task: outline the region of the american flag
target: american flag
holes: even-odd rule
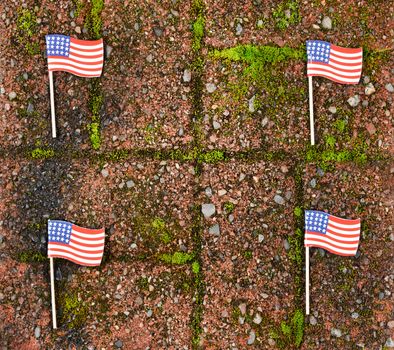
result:
[[[362,48],[345,48],[334,45],[328,42],[317,40],[308,40],[306,43],[308,63],[307,64],[307,76],[321,76],[342,84],[357,84],[360,80],[362,68]]]
[[[360,238],[360,228],[361,226],[360,219],[353,220],[343,219],[321,211],[307,210],[305,212],[305,236],[304,243],[305,247],[317,247],[322,248],[334,254],[345,256],[352,256],[356,255]]]
[[[96,266],[100,265],[102,258],[104,249],[105,229],[91,229],[83,228],[69,222],[57,220],[48,220],[48,257],[62,258],[67,259],[81,265],[88,266]]]
[[[49,71],[65,71],[81,77],[98,77],[102,74],[103,62],[103,39],[91,41],[75,39],[69,36],[56,34],[51,34],[46,36],[46,46],[48,61],[48,67]]]

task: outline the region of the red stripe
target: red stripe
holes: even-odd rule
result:
[[[330,221],[342,224],[348,224],[352,225],[356,224],[360,224],[361,220],[359,219],[345,219],[341,218],[331,215],[330,214],[329,219]]]
[[[339,243],[348,244],[357,244],[359,243],[359,239],[358,239],[355,241],[345,241],[331,237],[327,236],[327,235],[316,232],[310,231],[306,231],[306,233],[313,234],[314,236],[318,236],[320,237],[329,239]],[[346,236],[344,237],[349,237],[351,238],[353,236]],[[309,239],[308,237],[307,239]],[[357,236],[358,238],[358,235]]]
[[[88,49],[76,47],[71,45],[70,48],[71,49],[82,52],[91,53],[97,52],[98,53],[104,49],[102,48]]]
[[[360,228],[342,228],[337,226],[329,220],[328,224],[328,228],[329,227],[333,229],[342,230],[348,232],[353,232],[358,233],[360,230]]]
[[[67,257],[66,257],[59,255],[52,255],[49,257],[56,258],[62,258],[73,262],[80,265],[85,266],[100,266],[100,264],[90,264],[83,262]]]
[[[72,230],[77,231],[80,233],[89,234],[98,234],[105,233],[105,229],[104,228],[96,229],[92,229],[81,227],[77,225],[73,224],[72,226]]]
[[[71,238],[70,241],[71,242],[78,245],[79,246],[84,247],[88,247],[92,248],[97,247],[103,247],[104,245],[104,243],[96,244],[89,244],[83,243],[76,241]]]
[[[78,248],[75,247],[65,243],[55,243],[51,242],[50,245],[50,246],[57,245],[55,246],[65,247],[69,247],[82,253],[86,252],[89,253],[94,254],[98,254],[103,253],[104,249],[105,248],[99,249],[101,250],[91,251],[89,249],[89,251]],[[104,247],[104,245],[101,246]]]
[[[91,59],[103,59],[103,52],[99,53],[101,54],[95,55],[88,55],[90,56],[82,55],[77,54],[79,53],[70,52],[69,54],[80,58]]]
[[[310,76],[318,76],[326,78],[330,80],[338,83],[350,85],[353,84],[357,84],[354,82],[350,82],[341,80],[328,76],[324,74],[319,74],[313,73],[315,74],[307,74],[308,78]]]
[[[341,234],[333,231],[327,227],[327,232],[328,232],[339,237],[355,238],[360,236],[360,234],[359,233],[355,234]]]
[[[73,232],[71,237],[76,238],[78,238],[84,240],[93,242],[97,241],[101,240],[100,241],[106,237],[104,236],[100,237],[102,238],[98,238],[90,237],[86,238],[77,234],[78,233]]]
[[[360,60],[360,62],[353,63],[349,62],[342,62],[338,60],[334,59],[330,57],[328,65],[330,65],[330,63],[335,63],[339,65],[341,65],[347,67],[351,67],[356,66],[362,64],[362,60]],[[332,67],[335,68],[337,67]],[[360,69],[361,71],[361,68]]]
[[[73,58],[66,57],[52,56],[48,56],[48,58],[56,59],[60,59],[61,58],[66,59],[73,62],[82,64],[86,65],[90,65],[103,64],[103,60],[102,59],[95,62],[83,62],[79,60],[77,60]],[[51,64],[53,63],[48,63]]]
[[[73,43],[80,45],[85,45],[90,46],[97,45],[101,43],[103,43],[103,39],[93,40],[82,40],[71,37],[70,38],[70,42]]]
[[[49,71],[62,71],[71,73],[77,76],[84,77],[98,77],[101,75],[84,74],[77,72],[73,71],[75,70],[67,69],[49,69]]]
[[[306,241],[311,240],[320,242],[328,244],[336,248],[344,250],[354,250],[358,248],[352,248],[354,247],[348,248],[350,247],[344,247],[338,246],[332,243],[326,239],[312,238],[306,238]],[[319,235],[314,233],[315,232],[310,232],[310,233],[319,237]]]
[[[331,44],[331,49],[333,49],[333,50],[345,53],[357,53],[361,52],[362,54],[362,48],[346,48],[338,46]]]
[[[61,65],[71,67],[77,69],[79,69],[83,71],[90,72],[95,72],[101,69],[102,68],[85,68],[79,67],[70,63],[58,62],[55,61],[48,64],[49,66],[54,65]]]
[[[306,244],[307,247],[314,247],[321,248],[330,252],[330,253],[342,256],[353,256],[356,254],[344,254],[344,253],[333,250],[330,249],[324,246],[316,245],[317,244],[310,245]]]
[[[64,249],[56,248],[52,248],[52,244],[50,250],[53,251],[61,253],[67,253],[72,255],[76,257],[77,258],[85,259],[90,260],[98,260],[102,258],[100,257],[92,257],[84,255],[80,255],[68,250]]]
[[[352,76],[347,76],[337,73],[331,71],[327,69],[323,68],[323,65],[322,68],[310,68],[310,70],[316,70],[328,73],[330,73],[336,76],[336,77],[343,78],[352,79],[356,79],[361,76],[360,72],[361,73],[360,69],[358,72],[360,73]],[[332,68],[334,68],[333,66]]]

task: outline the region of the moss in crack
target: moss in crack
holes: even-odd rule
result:
[[[158,259],[166,263],[176,265],[183,265],[192,261],[193,259],[193,255],[188,253],[178,252],[176,252],[172,254],[164,253],[166,254],[160,254]]]
[[[288,349],[294,347],[299,348],[302,342],[304,334],[304,330],[305,324],[303,311],[299,309],[296,309],[289,323],[283,321],[278,328],[270,331],[270,336],[276,341],[277,345],[280,349]]]
[[[59,315],[60,323],[65,325],[69,329],[77,329],[81,328],[85,325],[89,312],[89,306],[81,300],[77,292],[62,289],[62,292],[58,293],[59,297],[57,298],[60,311]]]
[[[104,7],[104,0],[92,0],[91,5],[91,7],[86,19],[87,29],[88,27],[89,32],[93,39],[97,39],[101,38],[102,23],[101,14],[102,11]]]
[[[99,81],[96,77],[92,82],[90,91],[89,102],[88,101],[89,108],[92,114],[91,119],[91,123],[87,125],[87,127],[89,134],[89,138],[93,149],[98,150],[101,146],[100,123],[100,116],[99,114],[103,104],[103,97]]]
[[[51,158],[55,156],[55,151],[52,149],[48,149],[36,148],[30,152],[29,156],[33,159],[46,159]]]
[[[202,41],[204,36],[205,26],[205,21],[204,10],[205,8],[203,0],[194,0],[193,5],[193,10],[196,15],[196,19],[192,25],[192,36],[193,34],[192,43],[192,47],[193,51],[199,51],[202,47]]]
[[[43,262],[48,260],[48,257],[44,255],[40,252],[34,251],[24,251],[17,254],[17,260],[24,263],[32,263]]]
[[[34,12],[28,9],[22,9],[18,11],[17,25],[18,33],[19,33],[18,38],[19,43],[24,46],[25,49],[29,55],[34,55],[40,53],[39,44],[32,40],[36,37],[37,29],[37,18]]]
[[[299,23],[301,19],[299,12],[299,8],[298,1],[290,0],[286,1],[281,1],[273,11],[272,15],[275,21],[275,25],[277,29],[283,30],[287,29],[291,25],[295,25]]]

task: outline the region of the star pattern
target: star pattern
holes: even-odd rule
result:
[[[52,35],[48,35],[46,36],[46,40],[47,56],[58,56],[69,57],[70,47],[70,38],[69,36],[54,34]]]
[[[306,210],[305,213],[305,229],[306,231],[310,231],[317,232],[322,234],[326,234],[327,227],[328,225],[328,220],[329,214],[323,212],[310,210]]]
[[[310,40],[306,42],[308,61],[310,61],[329,64],[330,52],[330,47],[331,47],[330,43],[324,41],[314,40]]]
[[[54,221],[50,220],[48,223],[48,241],[51,242],[62,243],[69,244],[71,235],[72,228],[72,224],[68,222],[60,221]]]

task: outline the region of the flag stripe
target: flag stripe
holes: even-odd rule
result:
[[[346,70],[338,69],[323,65],[319,64],[311,64],[310,67],[310,71],[314,70],[318,70],[323,72],[327,72],[336,74],[338,76],[345,78],[353,78],[351,77],[358,78],[360,77],[359,71],[355,70]]]
[[[85,63],[88,62],[95,62],[93,63],[103,62],[103,56],[102,54],[98,55],[85,56],[76,54],[71,54],[71,52],[69,58],[76,60],[76,61]]]
[[[335,224],[339,227],[341,227],[340,225],[344,225],[342,227],[345,228],[345,227],[354,228],[359,228],[361,224],[361,223],[360,219],[354,219],[356,220],[348,219],[344,219],[331,215],[330,214],[330,218],[329,218],[331,222],[335,222]]]
[[[48,59],[48,63],[55,64],[55,63],[60,64],[69,64],[71,65],[76,64],[74,65],[80,68],[101,68],[103,61],[101,61],[103,60],[80,63],[81,61],[69,58],[67,61],[67,59],[63,59],[58,57],[54,58],[49,57]]]
[[[78,252],[84,252],[88,249],[86,248],[81,249],[78,245],[63,243],[58,243],[56,242],[56,245],[62,247],[69,247]],[[102,244],[99,248],[89,248],[89,253],[96,254],[100,253],[102,254],[104,249]],[[51,245],[54,245],[55,243],[51,241]]]
[[[99,44],[103,45],[103,39],[91,40],[83,40],[72,37],[70,39],[70,43],[78,45],[95,46]]]
[[[362,52],[362,48],[346,48],[342,47],[332,44],[331,45],[331,50],[333,50],[342,53],[342,54],[347,53],[357,53]]]
[[[313,71],[315,70],[311,70],[309,71],[308,72],[308,76],[318,76],[325,77],[329,79],[340,83],[347,84],[355,84],[359,82],[359,78],[355,79],[356,78],[349,78],[343,79],[345,78],[338,79],[337,75],[330,73],[323,73],[319,70]]]
[[[312,243],[308,245],[306,244],[305,246],[315,247],[324,249],[328,251],[333,254],[344,256],[354,256],[357,252],[357,250],[353,251],[348,251],[340,249],[334,249],[329,245],[325,243],[314,243],[310,242]]]
[[[352,59],[344,58],[333,55],[333,57],[330,57],[330,61],[332,61],[339,64],[343,64],[347,66],[356,64],[360,64],[361,61],[362,63],[362,59]]]
[[[57,258],[64,258],[78,264],[85,266],[98,266],[101,264],[101,260],[94,261],[90,261],[83,259],[78,259],[74,258],[71,254],[62,253],[61,255],[55,254],[48,255],[48,257]]]
[[[101,64],[96,65],[92,64],[88,65],[81,64],[68,62],[67,60],[57,59],[55,59],[52,61],[47,60],[50,62],[52,67],[61,66],[69,67],[78,69],[82,69],[87,72],[92,72],[101,71]]]
[[[66,66],[64,65],[54,65],[48,70],[53,71],[65,71],[73,74],[78,76],[85,77],[99,77],[101,74],[101,69],[100,71],[88,72],[84,70],[72,68],[66,68]]]
[[[331,48],[330,55],[339,58],[347,58],[361,61],[362,59],[362,52],[360,51],[357,53],[344,53],[336,51],[332,49]]]
[[[77,228],[73,227],[72,230],[72,232],[81,238],[95,238],[93,239],[103,238],[105,237],[105,233],[101,230],[97,231],[97,233],[93,233],[93,232],[90,233],[84,230],[85,231],[81,231],[80,228]]]
[[[71,46],[70,48],[70,54],[77,55],[75,56],[82,57],[95,57],[99,56],[101,57],[102,50],[98,51],[96,50],[87,52],[77,49],[79,50],[73,49]]]
[[[89,252],[89,256],[88,257],[83,254],[79,254],[83,252],[75,250],[69,247],[59,247],[55,244],[51,244],[50,251],[52,253],[68,253],[73,254],[76,258],[80,258],[90,260],[94,260],[101,259],[102,253],[97,253]]]
[[[332,236],[327,236],[327,235],[315,232],[311,232],[307,231],[304,237],[308,240],[306,241],[315,240],[332,244],[334,246],[345,249],[347,247],[352,249],[353,248],[357,248],[359,243],[358,240],[347,241],[343,241],[336,238],[332,238]]]

